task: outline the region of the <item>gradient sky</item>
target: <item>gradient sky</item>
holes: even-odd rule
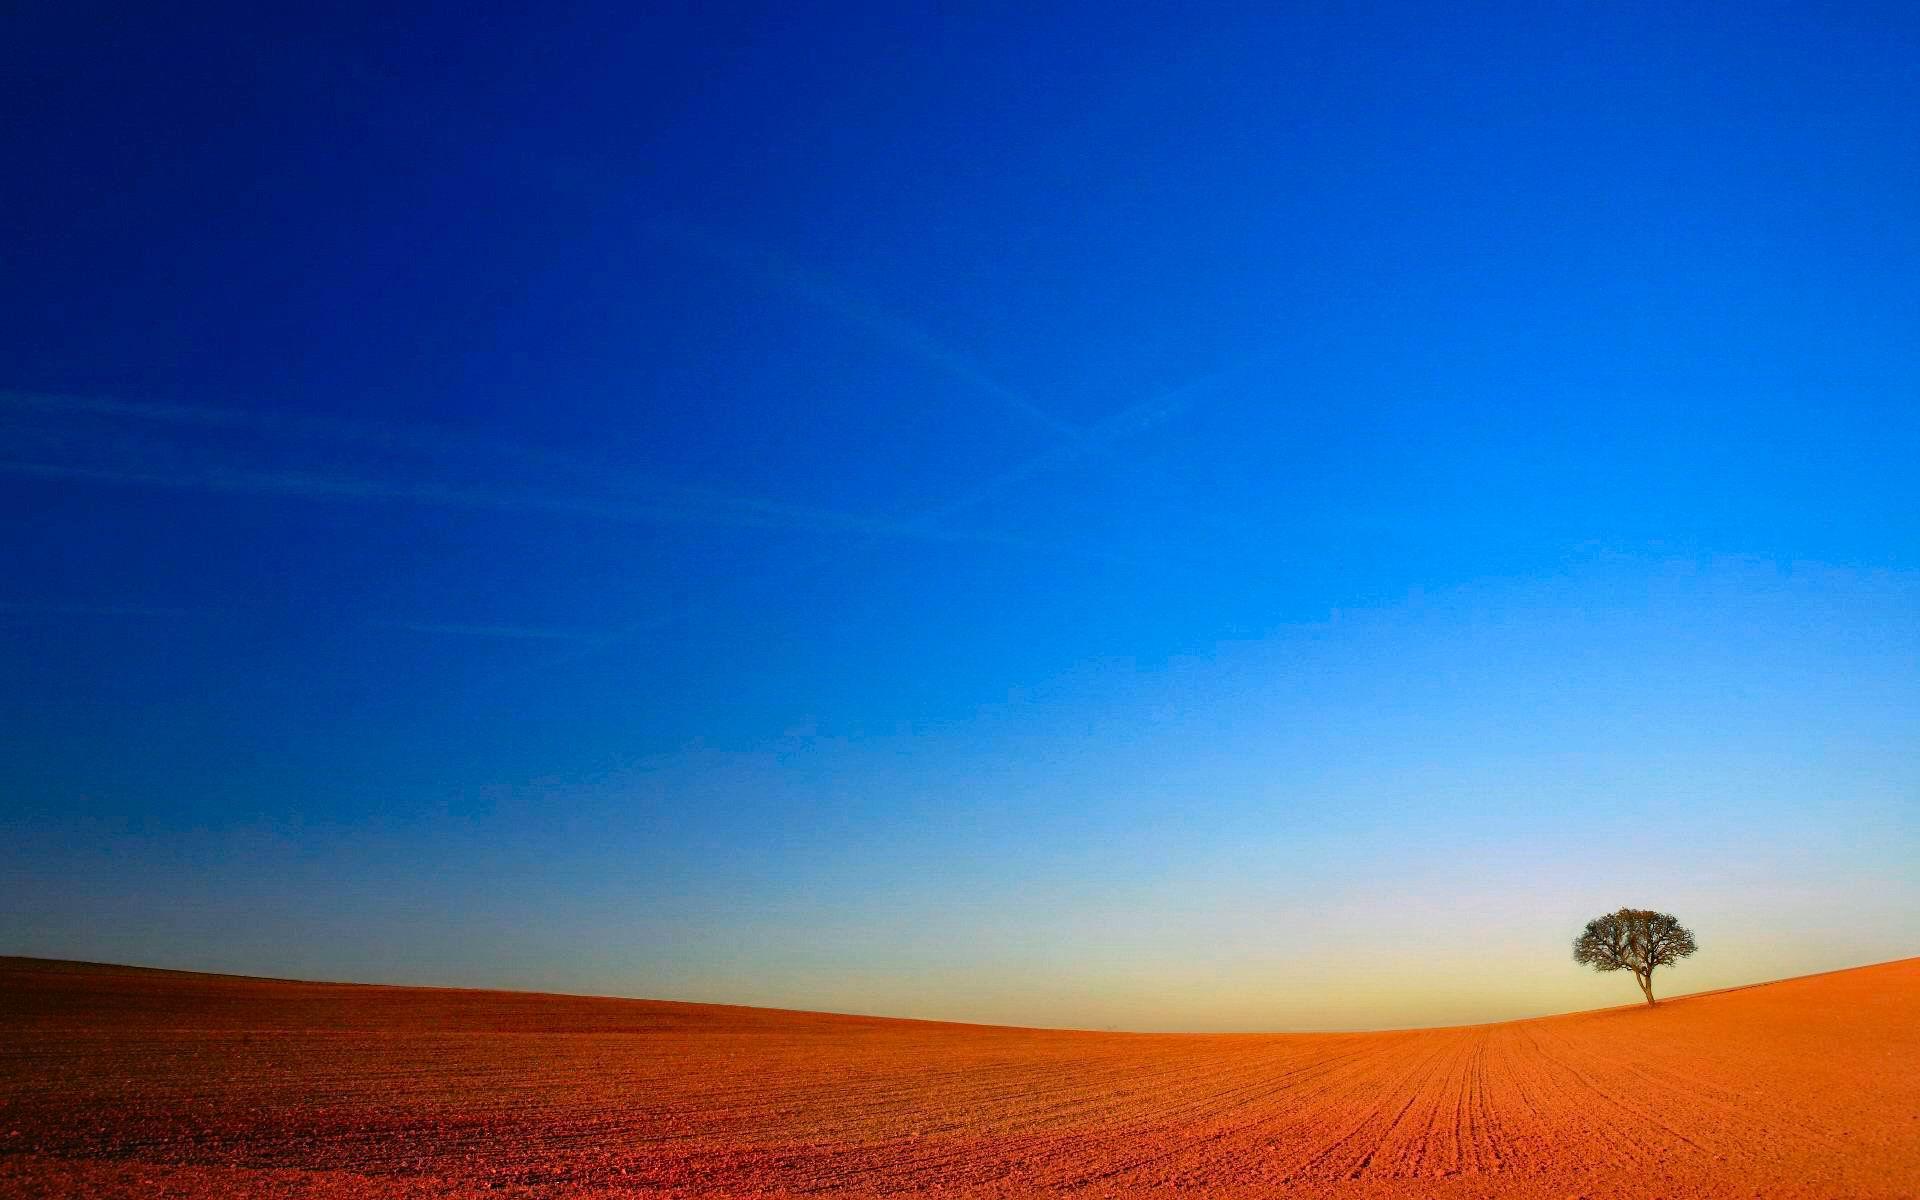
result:
[[[1920,20],[1912,6],[1432,5],[862,12],[608,4],[475,19],[470,7],[292,16],[272,6],[134,14],[29,4],[0,47],[0,951],[277,975],[571,990],[1023,1023],[1140,1028],[1347,1028],[1476,1020],[1629,1002],[1632,982],[1575,967],[1568,946],[1584,919],[1626,903],[1671,909],[1695,928],[1703,950],[1656,986],[1688,991],[1920,953],[1920,155]]]

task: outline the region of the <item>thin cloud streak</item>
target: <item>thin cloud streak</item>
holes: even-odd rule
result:
[[[1113,443],[1164,424],[1191,408],[1199,394],[1241,368],[1221,369],[1123,408],[1079,435],[1070,442],[1029,459],[947,500],[901,520],[931,537],[939,532],[939,523],[1049,470],[1106,448]],[[1086,556],[1135,568],[1164,567],[1165,563],[1148,563],[1130,557]],[[653,626],[649,623],[635,628],[635,634]],[[573,658],[596,652],[590,649]]]
[[[538,489],[509,492],[481,487],[361,478],[330,471],[268,470],[215,466],[171,471],[18,459],[0,462],[0,472],[51,479],[339,500],[398,500],[460,508],[538,511],[603,520],[659,524],[704,524],[988,544],[1052,553],[1061,551],[1020,538],[932,529],[914,521],[870,517],[699,488],[663,484],[660,496],[554,494]],[[527,465],[586,475],[588,467],[564,455],[464,436],[450,431],[371,425],[342,420],[212,407],[0,389],[0,403],[14,408],[78,416],[94,416],[206,429],[249,429],[300,440],[336,440],[441,454],[477,452],[520,459]],[[1121,562],[1111,556],[1064,550],[1079,557]]]
[[[359,503],[388,501],[473,510],[520,511],[591,520],[670,525],[713,524],[746,528],[846,533],[865,537],[987,544],[1052,555],[1063,551],[1024,539],[943,529],[944,521],[1030,479],[1171,420],[1191,405],[1194,394],[1219,379],[1216,373],[1127,407],[1084,431],[1049,418],[1045,422],[1069,440],[907,519],[871,518],[710,491],[678,490],[678,504],[460,486],[430,481],[378,480],[326,472],[215,467],[170,471],[134,470],[21,460],[0,461],[0,472],[50,480],[278,496],[308,500]],[[507,454],[544,465],[578,466],[569,459],[439,431],[364,425],[335,420],[199,406],[0,390],[0,403],[44,412],[152,422],[206,429],[253,429],[288,437],[332,439],[440,453],[480,451]],[[593,656],[665,624],[662,618],[650,618],[601,635],[509,625],[421,621],[374,621],[377,626],[428,635],[570,644],[574,649],[554,660],[557,665]],[[871,311],[796,272],[782,280],[852,317],[880,320],[893,335],[913,341],[925,356],[996,396],[1018,398],[907,325]],[[1073,557],[1138,568],[1147,565],[1131,557],[1072,549]]]
[[[473,453],[544,471],[563,473],[608,494],[605,502],[649,510],[661,521],[672,511],[722,510],[810,528],[823,524],[858,522],[862,518],[754,497],[655,481],[644,492],[603,477],[605,472],[573,457],[537,447],[473,437],[452,430],[369,424],[334,418],[119,399],[0,390],[0,404],[22,409],[76,416],[93,416],[190,428],[250,430],[301,442],[330,441],[420,452],[436,460]],[[279,472],[288,478],[269,484],[262,472],[230,472],[216,466],[206,475],[250,475],[258,488],[284,487],[289,493],[320,492],[336,488],[353,494],[389,487],[379,481],[356,483],[327,472]],[[103,469],[102,475],[158,477],[164,472]],[[52,472],[63,464],[40,464]],[[78,473],[96,468],[76,467]]]
[[[651,238],[721,263],[877,333],[943,371],[976,387],[1017,413],[1050,429],[1063,442],[952,498],[905,518],[906,523],[932,532],[941,522],[1049,470],[1102,451],[1123,439],[1166,423],[1191,406],[1197,394],[1240,368],[1223,369],[1129,406],[1086,429],[1063,421],[993,379],[969,359],[934,340],[909,322],[852,296],[836,286],[774,254],[683,222],[655,218],[642,226]]]
[[[1077,438],[1082,430],[1033,403],[1030,399],[994,379],[974,361],[942,343],[903,318],[852,295],[836,285],[773,254],[685,224],[656,219],[642,227],[654,239],[723,264],[740,273],[800,299],[864,329],[998,402],[1003,408],[1063,439]]]
[[[1191,407],[1199,393],[1218,382],[1227,372],[1216,372],[1124,408],[1084,432],[1072,442],[1037,455],[917,515],[912,522],[930,528],[949,517],[976,506],[1040,474],[1100,451],[1125,438],[1144,433],[1173,419]]]
[[[391,501],[454,509],[528,513],[627,524],[706,526],[868,535],[922,541],[992,545],[1028,551],[1116,561],[1111,557],[995,534],[940,529],[902,521],[872,518],[782,504],[735,500],[707,507],[681,506],[533,492],[507,492],[428,481],[387,481],[314,472],[216,467],[168,472],[89,467],[24,460],[0,460],[0,473],[47,480],[361,503]]]
[[[534,445],[473,436],[454,429],[368,423],[338,417],[89,396],[28,392],[0,389],[0,404],[16,409],[69,416],[94,417],[204,430],[247,430],[304,443],[331,442],[413,452],[435,459],[469,455],[515,463],[538,470],[590,474],[595,468],[571,456]],[[701,493],[655,481],[653,485],[685,498],[723,499],[715,493]],[[751,500],[727,497],[749,505]]]

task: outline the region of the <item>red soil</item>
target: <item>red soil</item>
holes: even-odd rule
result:
[[[308,984],[0,958],[0,1196],[716,1196],[928,1192],[964,1196],[1200,1192],[1210,1196],[1399,1197],[1920,1197],[1920,959],[1629,1008],[1485,1026],[1341,1035],[1114,1035],[964,1026],[711,1006],[507,993]]]

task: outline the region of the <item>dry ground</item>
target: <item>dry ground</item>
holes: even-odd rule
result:
[[[948,1025],[711,1006],[505,993],[293,983],[0,958],[0,1196],[278,1197],[871,1195],[936,1191],[947,1196],[1174,1194],[1329,1197],[1920,1197],[1920,959],[1637,1007],[1485,1026],[1343,1035],[1116,1035]]]

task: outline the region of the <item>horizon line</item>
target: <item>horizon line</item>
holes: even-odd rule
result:
[[[143,972],[276,984],[434,992],[453,992],[737,1010],[845,1020],[1080,1035],[1167,1038],[1243,1038],[1309,1036],[1357,1036],[1436,1030],[1486,1028],[1623,1010],[1641,1011],[1648,1006],[1639,1001],[1490,1021],[1348,1030],[1290,1029],[1206,1031],[1104,1029],[1073,1026],[1028,1025],[741,1004],[729,1002],[513,988],[310,979],[28,955],[0,954],[0,968],[21,964]],[[1658,1001],[1661,1005],[1840,974],[1920,962],[1920,953],[1896,958],[1671,995]]]

